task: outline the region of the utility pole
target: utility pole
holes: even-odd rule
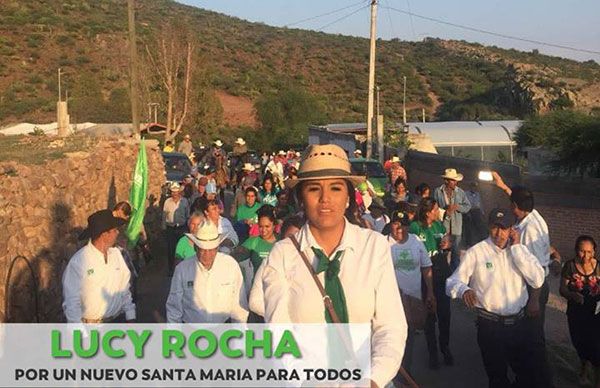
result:
[[[374,95],[375,67],[376,30],[377,4],[377,0],[371,0],[371,11],[370,46],[369,76],[368,95],[367,130],[367,158],[371,158],[372,154],[372,136]]]
[[[384,160],[384,126],[383,117],[380,113],[380,105],[379,94],[380,90],[379,86],[376,86],[376,117],[377,139],[377,151],[379,160],[382,164]]]
[[[61,102],[62,100],[61,83],[61,68],[58,68],[58,102]]]
[[[139,138],[140,134],[140,127],[139,98],[138,67],[135,21],[135,7],[134,0],[127,0],[128,8],[129,39],[130,61],[130,92],[132,115],[133,135]]]
[[[406,76],[404,76],[403,79],[403,126],[406,126],[407,122],[406,113]]]

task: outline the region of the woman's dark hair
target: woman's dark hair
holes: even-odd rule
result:
[[[576,239],[575,246],[575,252],[577,255],[579,247],[583,242],[590,242],[592,245],[595,252],[596,250],[596,243],[593,237],[592,237],[588,235],[581,235]]]
[[[131,206],[128,202],[124,201],[118,203],[114,206],[113,211],[122,211],[124,215],[128,218],[131,216],[132,210]]]
[[[288,229],[293,226],[299,229],[303,226],[306,221],[304,217],[298,215],[294,215],[286,218],[283,223],[281,229],[280,235],[285,235]]]
[[[256,188],[253,186],[249,186],[251,187],[247,187],[244,191],[245,196],[246,195],[250,192],[252,192],[257,196],[258,196],[258,192]]]
[[[270,181],[272,186],[271,189],[271,191],[274,191],[275,187],[275,183],[273,177],[269,175],[266,175],[263,180],[262,185],[263,189],[266,190],[265,185],[266,181]]]
[[[202,202],[200,210],[202,211],[202,215],[203,214],[208,211],[208,208],[213,205],[219,207],[219,202],[215,197],[214,199],[208,200],[208,199]]]
[[[349,205],[345,212],[345,216],[350,223],[360,226],[362,226],[360,215],[360,211],[358,206],[356,202],[355,190],[352,184],[349,180],[344,179],[348,192]],[[294,193],[294,195],[298,203],[302,205],[302,187],[306,181],[300,181],[296,186]]]
[[[422,196],[424,192],[428,190],[431,192],[431,190],[430,186],[426,183],[422,183],[415,187],[415,193],[420,196]]]
[[[404,178],[400,177],[399,177],[395,180],[394,184],[394,188],[396,188],[401,184],[403,184],[406,189],[406,182]]]
[[[436,200],[432,198],[423,198],[419,204],[417,214],[417,218],[420,223],[425,224],[427,216],[427,213],[431,212],[437,204]]]
[[[515,186],[512,190],[510,197],[511,201],[515,204],[517,208],[523,211],[528,212],[533,211],[534,207],[534,202],[533,193],[525,187],[521,186]]]
[[[275,224],[276,222],[275,212],[275,208],[273,206],[269,205],[263,205],[258,209],[257,214],[257,218],[259,219],[265,217],[267,217],[271,222]]]

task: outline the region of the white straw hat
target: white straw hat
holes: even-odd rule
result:
[[[209,250],[214,249],[218,247],[222,241],[222,238],[218,231],[217,227],[213,223],[209,221],[204,221],[199,227],[195,234],[190,233],[186,233],[186,236],[197,246],[201,249]]]
[[[444,175],[442,175],[442,178],[458,181],[462,181],[464,177],[463,174],[458,173],[456,169],[450,168],[449,169],[445,169]]]
[[[223,142],[219,139],[220,140],[216,140],[214,143],[214,145],[218,147],[222,147],[223,146]]]
[[[345,151],[337,145],[330,144],[328,145],[312,145],[307,148],[302,158],[298,172],[298,179],[285,180],[286,187],[293,188],[299,181],[321,179],[335,179],[339,178],[348,180],[355,186],[364,181],[366,177],[353,175],[351,171],[351,166]]]
[[[246,144],[245,140],[242,138],[236,138],[238,139],[234,142],[237,144],[242,145]]]

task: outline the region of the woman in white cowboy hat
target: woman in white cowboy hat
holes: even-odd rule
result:
[[[196,256],[195,260],[186,260],[177,265],[171,284],[170,292],[166,303],[167,319],[168,323],[223,323],[229,320],[233,322],[246,322],[248,315],[247,298],[241,271],[237,262],[231,256],[218,252],[218,248],[222,240],[217,228],[213,223],[206,221],[200,226],[195,234],[189,233],[185,235],[195,244]]]
[[[306,150],[298,174],[298,179],[286,181],[286,186],[295,191],[308,221],[294,237],[285,239],[275,244],[264,266],[263,283],[266,322],[321,323],[368,323],[372,325],[371,386],[383,387],[396,375],[402,359],[407,333],[407,326],[394,273],[389,246],[384,236],[374,231],[361,228],[349,222],[345,215],[347,210],[354,206],[354,187],[365,178],[352,175],[346,152],[336,145],[312,145]],[[324,296],[312,275],[314,271],[324,290]]]

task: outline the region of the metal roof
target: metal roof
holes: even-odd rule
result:
[[[466,121],[444,122],[408,123],[409,129],[409,133],[421,133],[429,136],[436,147],[481,146],[505,146],[516,145],[516,143],[512,138],[513,134],[517,131],[523,121],[517,120],[508,120],[504,121]]]

